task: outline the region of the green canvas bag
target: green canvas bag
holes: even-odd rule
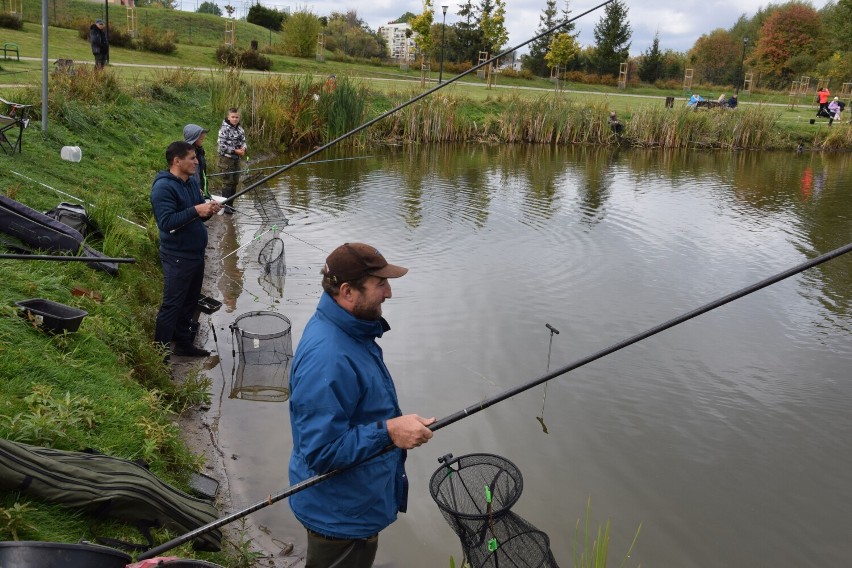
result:
[[[183,534],[217,520],[218,512],[211,502],[190,496],[165,483],[143,466],[138,463],[101,454],[57,450],[0,439],[0,491],[20,492],[28,496],[90,513],[98,517],[110,517],[135,524],[146,537],[149,547],[154,545],[147,527],[162,527]],[[220,551],[222,534],[216,529],[198,536],[193,542],[194,549],[206,551]]]

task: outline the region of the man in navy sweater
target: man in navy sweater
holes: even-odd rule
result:
[[[209,352],[192,345],[191,323],[200,295],[204,272],[204,256],[207,243],[207,230],[204,222],[220,211],[221,205],[215,201],[205,202],[195,175],[198,163],[194,146],[182,140],[169,145],[165,153],[168,169],[158,172],[153,183],[150,198],[153,211],[159,229],[161,262],[163,270],[163,300],[156,319],[155,341],[167,349],[173,339],[175,343],[174,351],[176,355],[199,357],[208,356]]]

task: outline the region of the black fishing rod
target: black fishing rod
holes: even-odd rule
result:
[[[251,168],[250,170],[235,170],[228,172],[223,172],[207,175],[208,178],[236,173],[240,172],[245,173],[251,173],[263,170],[278,168],[289,164],[279,164],[281,165],[268,166]],[[359,156],[355,157],[332,159],[303,162],[299,165],[310,165],[328,163],[351,160],[364,159],[372,158],[374,156]]]
[[[277,170],[240,191],[220,203],[227,205],[243,195],[312,157],[408,106],[453,83],[465,76],[484,67],[501,58],[514,52],[530,43],[550,34],[586,15],[597,10],[614,0],[606,0],[600,4],[570,19],[564,21],[525,41],[494,56],[422,93],[341,135],[333,140],[315,149],[290,163],[283,166]],[[195,218],[169,231],[173,233],[199,218]]]
[[[23,254],[0,254],[0,259],[26,260],[49,261],[76,262],[97,262],[128,263],[136,263],[136,258],[117,258],[101,257],[79,256],[49,255]]]
[[[846,245],[732,293],[678,316],[551,372],[468,407],[435,422],[427,427],[434,432],[539,385],[689,320],[738,299],[837,257],[852,251],[852,243]],[[139,560],[147,559],[187,542],[200,535],[215,529],[327,480],[363,463],[394,449],[392,443],[379,452],[354,464],[311,477],[241,511],[236,512],[192,531],[141,554]]]

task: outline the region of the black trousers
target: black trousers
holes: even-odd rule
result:
[[[204,259],[190,259],[182,258],[161,252],[161,261],[163,272],[163,300],[156,318],[155,341],[166,345],[173,340],[177,343],[191,343],[191,324],[200,296],[204,273]]]
[[[331,538],[323,536],[308,530],[308,547],[306,561],[306,568],[372,568],[378,545],[378,534],[366,539],[356,539],[352,540]]]

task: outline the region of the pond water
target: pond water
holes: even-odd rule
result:
[[[236,202],[241,213],[217,220],[228,225],[219,246],[225,271],[211,292],[226,305],[213,316],[223,368],[207,371],[215,383],[213,412],[219,445],[227,459],[234,503],[247,506],[286,489],[290,439],[287,403],[230,398],[232,359],[228,324],[252,310],[273,310],[289,317],[295,346],[321,294],[319,271],[327,254],[344,241],[364,241],[376,245],[390,261],[410,268],[409,274],[396,282],[383,310],[393,329],[380,340],[404,411],[441,418],[570,363],[702,305],[852,241],[852,156],[779,153],[673,152],[630,150],[466,145],[383,149],[316,157],[334,162],[298,166]],[[560,377],[438,431],[430,443],[409,454],[410,510],[381,535],[376,566],[447,567],[451,555],[460,561],[460,544],[429,495],[428,482],[443,454],[493,453],[513,461],[524,475],[524,490],[513,511],[549,535],[553,552],[562,566],[572,566],[572,536],[589,503],[592,526],[611,520],[610,560],[619,565],[641,523],[641,531],[627,566],[665,567],[846,565],[852,551],[852,253],[750,295]],[[304,548],[304,533],[284,500],[250,516],[274,538]],[[274,235],[283,239],[287,271],[282,281],[270,283],[258,261],[261,247]]]

